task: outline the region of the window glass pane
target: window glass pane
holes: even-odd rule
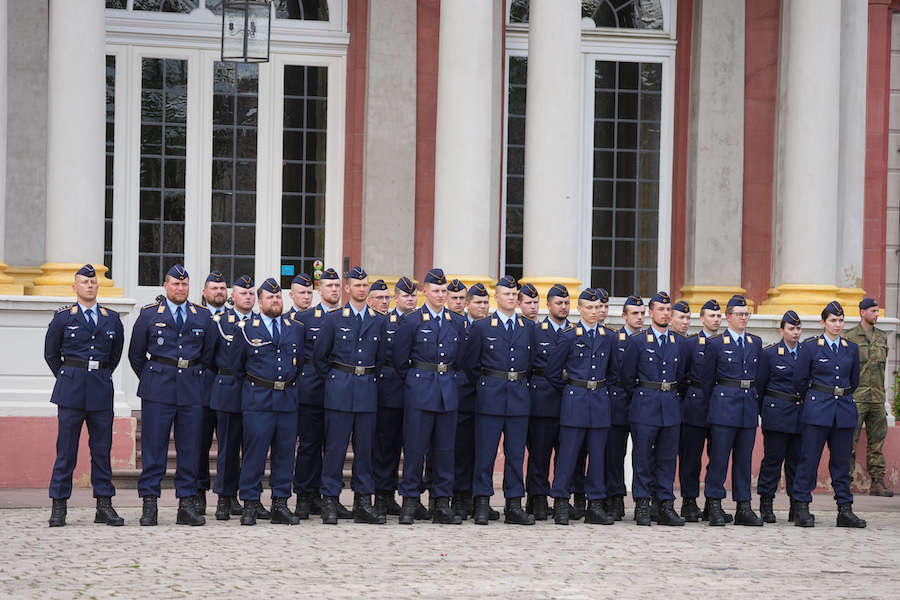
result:
[[[217,62],[214,69],[213,128],[211,239],[211,261],[224,275],[229,284],[244,274],[253,275],[255,268],[255,209],[257,140],[258,84],[258,65],[223,62]]]
[[[127,0],[106,0],[105,7],[108,9],[123,9],[127,8]]]
[[[112,232],[114,187],[113,189],[114,175],[114,128],[115,106],[115,76],[116,60],[115,56],[106,55],[106,159],[105,182],[104,249],[104,264],[107,268],[106,277],[112,279]],[[107,8],[123,8],[125,7],[111,6],[107,3]]]
[[[305,20],[320,21],[328,21],[329,17],[328,4],[327,0],[277,0],[275,3],[275,14],[276,18]]]
[[[288,288],[294,275],[303,272],[313,274],[313,262],[324,259],[324,209],[326,162],[327,67],[314,67],[287,65],[284,71],[284,110],[282,186],[282,267],[281,285]]]
[[[139,11],[169,12],[174,13],[191,13],[198,5],[198,0],[134,0],[133,9]]]
[[[162,283],[164,274],[172,264],[184,261],[185,167],[185,131],[187,95],[187,61],[174,59],[142,58],[140,193],[138,279],[139,285],[156,286]]]
[[[507,125],[506,190],[505,249],[505,264],[503,272],[517,278],[521,278],[523,273],[524,174],[525,122],[527,68],[527,57],[509,57],[508,115]],[[525,3],[525,15],[527,19],[527,3]]]
[[[592,19],[597,27],[627,28],[659,30],[663,29],[663,18],[661,0],[581,0],[582,12],[582,17]],[[509,23],[529,23],[529,0],[511,0],[509,11]]]

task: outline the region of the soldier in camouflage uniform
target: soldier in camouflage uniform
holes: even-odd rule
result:
[[[851,481],[855,467],[855,451],[858,443],[860,432],[864,423],[867,435],[866,464],[868,473],[871,479],[870,495],[892,497],[894,492],[884,486],[885,460],[882,449],[887,431],[884,384],[886,363],[888,351],[886,332],[874,327],[878,317],[878,305],[874,299],[866,297],[859,304],[861,323],[844,334],[846,339],[859,345],[860,365],[860,383],[854,395],[858,410],[858,422],[855,432],[851,454],[850,469]]]

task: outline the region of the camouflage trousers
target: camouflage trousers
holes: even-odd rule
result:
[[[856,428],[851,452],[850,473],[851,480],[856,463],[855,458],[861,430],[864,423],[867,435],[866,452],[866,469],[871,479],[875,480],[884,478],[886,468],[884,455],[882,450],[887,431],[887,422],[884,404],[871,402],[857,403],[858,415],[858,423]]]

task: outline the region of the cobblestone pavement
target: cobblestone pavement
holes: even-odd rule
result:
[[[137,527],[140,512],[130,490],[123,490],[118,505],[127,525],[123,529],[93,524],[93,509],[73,497],[66,528],[47,528],[47,508],[0,508],[0,597],[23,598],[187,597],[242,598],[253,597],[278,598],[301,594],[310,598],[509,598],[769,598],[897,598],[900,584],[900,500],[874,499],[856,502],[860,514],[870,522],[864,531],[835,528],[835,513],[829,497],[816,497],[817,527],[805,530],[786,523],[786,511],[778,511],[779,523],[758,528],[691,524],[682,528],[638,527],[628,520],[607,527],[576,522],[564,528],[547,521],[532,527],[504,525],[502,521],[480,528],[469,521],[460,526],[440,526],[424,523],[402,528],[393,516],[385,527],[342,522],[337,526],[324,526],[317,518],[293,527],[261,523],[255,527],[240,527],[238,519],[216,522],[209,507],[206,527],[175,526],[174,500],[163,495],[159,527]],[[0,506],[12,504],[7,493]]]

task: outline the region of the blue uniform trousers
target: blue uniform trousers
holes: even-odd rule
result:
[[[398,486],[398,472],[403,439],[403,409],[383,406],[378,406],[375,421],[375,434],[373,450],[373,474],[375,489],[379,491],[395,491]]]
[[[630,425],[633,444],[632,456],[634,473],[632,495],[634,499],[655,497],[659,500],[674,500],[673,488],[680,432],[680,425],[666,426],[665,427],[633,423]]]
[[[628,435],[631,430],[630,426],[613,424],[609,429],[605,453],[606,491],[609,496],[623,496],[627,493],[625,481],[624,464],[627,448]]]
[[[76,465],[81,431],[84,423],[87,423],[91,460],[91,480],[94,497],[109,497],[115,495],[115,489],[111,480],[111,471],[110,454],[112,441],[113,417],[113,410],[88,411],[58,406],[58,416],[57,455],[54,463],[49,490],[49,497],[55,499],[67,499],[71,496],[72,486],[72,476]]]
[[[296,452],[296,463],[294,469],[293,488],[295,493],[302,494],[317,494],[321,485],[322,465],[324,446],[324,408],[320,405],[299,404],[298,417],[299,445]]]
[[[828,444],[830,454],[829,467],[835,499],[838,504],[853,502],[853,496],[850,490],[849,469],[849,460],[854,432],[854,428],[840,428],[803,424],[801,436],[801,458],[797,470],[792,495],[793,499],[802,502],[812,502],[811,495],[816,486],[818,467],[824,446]]]
[[[558,474],[559,464],[559,441],[560,427],[558,417],[531,416],[529,418],[526,447],[528,451],[526,478],[526,488],[529,495],[549,495],[551,490],[550,483],[550,466],[554,450],[557,449],[554,472]]]
[[[213,490],[217,495],[228,496],[236,496],[238,492],[241,466],[241,452],[243,433],[242,414],[221,411],[217,411],[216,428],[217,448],[217,470]]]
[[[351,489],[358,494],[372,495],[375,490],[372,467],[372,450],[376,419],[376,412],[351,412],[325,409],[325,453],[323,462],[321,492],[322,496],[339,496],[343,485],[343,471],[348,445],[352,437],[354,455],[352,468]]]
[[[198,491],[197,468],[201,434],[203,405],[178,405],[142,400],[141,429],[142,471],[138,481],[138,492],[140,497],[151,496],[159,497],[161,492],[161,480],[165,473],[168,459],[169,436],[174,424],[174,437],[176,452],[176,470],[174,478],[176,497],[181,498],[195,495]]]
[[[209,454],[211,447],[213,438],[213,434],[217,427],[217,412],[205,405],[202,409],[202,422],[201,429],[200,448],[198,456],[198,490],[205,491],[210,489]]]
[[[455,446],[454,484],[454,495],[461,493],[471,493],[473,486],[475,454],[475,414],[470,412],[458,412],[457,419]]]
[[[729,456],[732,463],[732,497],[736,502],[751,501],[751,472],[752,456],[756,433],[756,427],[736,427],[720,425],[711,425],[709,445],[707,451],[709,458],[705,480],[704,494],[707,498],[723,499],[727,496],[724,486],[728,470]]]
[[[572,479],[572,489],[573,493],[580,494],[586,493],[585,484],[586,479],[587,459],[589,452],[587,438],[579,451],[574,473]],[[604,449],[603,459],[605,464],[605,451]],[[604,463],[604,477],[606,477],[605,465]],[[624,473],[622,478],[624,480]],[[608,435],[607,442],[608,444]]]
[[[525,495],[524,477],[523,472],[525,448],[529,416],[511,416],[475,414],[475,465],[473,487],[473,496],[492,496],[494,492],[493,485],[493,473],[497,452],[502,432],[504,448],[504,467],[503,490],[505,498],[519,498]]]
[[[430,451],[430,462],[433,475],[432,490],[433,497],[451,497],[453,492],[455,436],[456,432],[457,411],[438,412],[422,410],[408,406],[404,408],[403,426],[404,430],[404,452],[403,473],[399,491],[401,496],[418,498],[421,492],[422,478],[426,452]]]
[[[294,454],[297,436],[297,411],[285,412],[259,411],[244,411],[243,416],[243,444],[244,452],[239,484],[241,500],[260,500],[261,484],[264,474],[267,456],[271,447],[269,481],[272,498],[287,498],[291,496],[291,484],[293,472]]]
[[[605,466],[605,448],[609,432],[609,428],[580,428],[561,426],[559,430],[559,450],[557,463],[550,495],[555,498],[568,498],[573,485],[572,479],[577,470],[577,466],[582,450],[586,447],[588,456],[599,456],[601,460],[589,460],[587,466],[587,473],[584,483],[584,492],[589,500],[601,500],[607,497]]]
[[[757,492],[761,495],[775,495],[779,484],[783,464],[785,477],[785,489],[790,496],[794,483],[797,465],[800,459],[801,441],[800,434],[789,433],[771,430],[763,430],[764,455],[761,462],[758,478]]]
[[[703,451],[709,436],[709,428],[682,423],[678,456],[679,460],[678,468],[681,498],[699,498],[700,486],[700,476]]]

